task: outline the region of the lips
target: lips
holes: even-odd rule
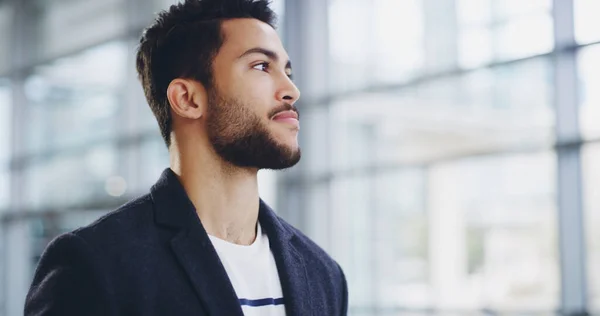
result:
[[[278,113],[271,118],[274,120],[280,120],[293,119],[298,120],[298,114],[294,111],[284,111]]]
[[[298,115],[295,111],[289,110],[287,111],[280,112],[273,116],[272,119],[273,121],[291,126],[296,130],[299,130],[300,126],[299,125],[299,117]]]

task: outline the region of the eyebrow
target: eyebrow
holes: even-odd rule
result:
[[[241,55],[237,58],[242,58],[248,55],[255,54],[262,54],[266,56],[276,62],[278,62],[279,58],[278,54],[271,50],[266,49],[264,48],[256,47],[250,49],[246,51]],[[291,69],[292,67],[291,62],[289,59],[286,63],[285,68],[287,69]]]

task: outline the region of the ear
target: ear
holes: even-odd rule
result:
[[[186,118],[193,119],[197,119],[201,117],[206,113],[207,101],[207,95],[206,90],[202,84],[194,80],[178,78],[171,81],[167,89],[167,97],[173,111],[177,115]]]

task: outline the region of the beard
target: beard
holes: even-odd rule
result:
[[[234,98],[226,98],[214,87],[209,90],[208,100],[207,131],[209,140],[216,152],[221,158],[235,166],[244,167],[279,170],[294,166],[301,158],[300,148],[292,148],[278,143],[270,134],[267,128],[260,118],[250,110],[250,106]],[[287,104],[280,109],[275,109],[273,114],[283,110],[298,110],[292,105]]]

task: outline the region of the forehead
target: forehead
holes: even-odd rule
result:
[[[224,21],[221,26],[225,40],[219,52],[219,55],[224,55],[234,60],[248,50],[257,47],[270,50],[278,54],[282,60],[287,60],[288,56],[276,31],[268,24],[256,19],[244,18],[232,19]]]

